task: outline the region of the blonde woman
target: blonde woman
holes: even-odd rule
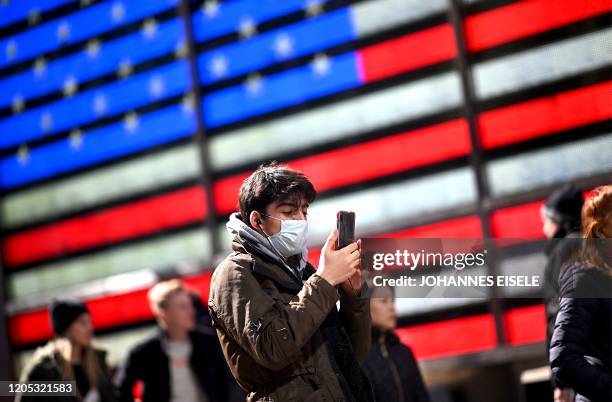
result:
[[[85,305],[72,301],[54,301],[50,308],[52,326],[56,336],[44,346],[36,350],[31,360],[22,372],[21,381],[76,381],[76,396],[69,397],[63,396],[21,396],[16,399],[17,402],[42,401],[60,401],[111,402],[116,400],[115,393],[110,377],[110,373],[105,361],[105,352],[92,347],[93,329],[90,313]]]

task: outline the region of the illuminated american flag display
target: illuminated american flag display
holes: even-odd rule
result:
[[[0,179],[4,278],[8,294],[9,334],[16,351],[27,351],[52,336],[45,305],[54,297],[70,295],[88,301],[96,328],[115,359],[153,321],[145,297],[146,289],[161,278],[183,275],[207,297],[210,273],[217,258],[230,250],[224,221],[235,208],[239,185],[259,163],[274,158],[309,175],[321,195],[309,212],[311,257],[314,261],[339,209],[357,211],[357,236],[392,234],[427,237],[541,237],[538,207],[552,188],[568,181],[578,181],[584,190],[609,181],[612,170],[611,3],[607,0],[454,1],[386,0],[336,1],[329,0],[131,1],[4,1],[0,5]],[[460,318],[444,318],[444,312],[468,302],[450,300],[426,306],[397,305],[406,325],[400,332],[421,359],[490,350],[499,342],[486,301]],[[544,308],[537,305],[506,310],[506,341],[512,345],[542,341],[544,325],[526,330]],[[454,344],[434,341],[459,325],[471,329]],[[530,256],[532,263],[542,262],[539,254]],[[436,311],[428,323],[422,314]]]

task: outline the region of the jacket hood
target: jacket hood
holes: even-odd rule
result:
[[[269,239],[262,235],[245,223],[239,213],[232,213],[226,225],[228,232],[232,235],[233,241],[239,243],[246,249],[254,252],[263,258],[278,265],[285,267],[298,278],[302,278],[302,272],[307,264],[307,260],[308,252],[307,248],[303,248],[298,266],[294,267],[290,265],[282,258],[278,254],[272,247]]]

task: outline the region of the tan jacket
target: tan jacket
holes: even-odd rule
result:
[[[241,244],[235,241],[233,245],[234,252],[219,265],[213,274],[209,302],[209,309],[226,359],[235,378],[242,387],[249,392],[248,401],[344,401],[353,399],[345,396],[346,384],[332,356],[334,352],[324,334],[322,323],[329,323],[328,315],[340,322],[350,341],[355,358],[361,363],[369,351],[371,339],[371,325],[368,299],[339,294],[335,287],[319,276],[313,274],[303,283],[277,265],[265,261],[255,254],[249,254]],[[355,361],[355,370],[364,378],[363,374]],[[335,312],[337,300],[340,300],[340,312]],[[313,273],[314,269],[309,263],[305,269]],[[364,379],[370,392],[369,382]]]

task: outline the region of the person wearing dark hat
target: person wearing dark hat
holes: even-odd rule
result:
[[[105,360],[105,352],[92,346],[93,329],[89,309],[83,304],[75,301],[63,300],[54,300],[50,307],[51,325],[56,336],[44,346],[37,349],[32,358],[22,372],[21,381],[75,381],[76,387],[76,396],[18,396],[15,402],[44,401],[71,402],[75,401],[96,402],[113,402],[117,400],[116,392],[112,383],[110,372]]]
[[[581,214],[583,203],[583,194],[571,184],[566,184],[552,193],[547,199],[541,209],[542,227],[543,232],[548,240],[546,251],[548,258],[544,272],[546,288],[546,309],[547,331],[547,350],[549,349],[559,305],[559,278],[561,270],[575,259],[580,248],[581,242],[580,238]],[[555,394],[559,394],[567,390],[555,389]]]

